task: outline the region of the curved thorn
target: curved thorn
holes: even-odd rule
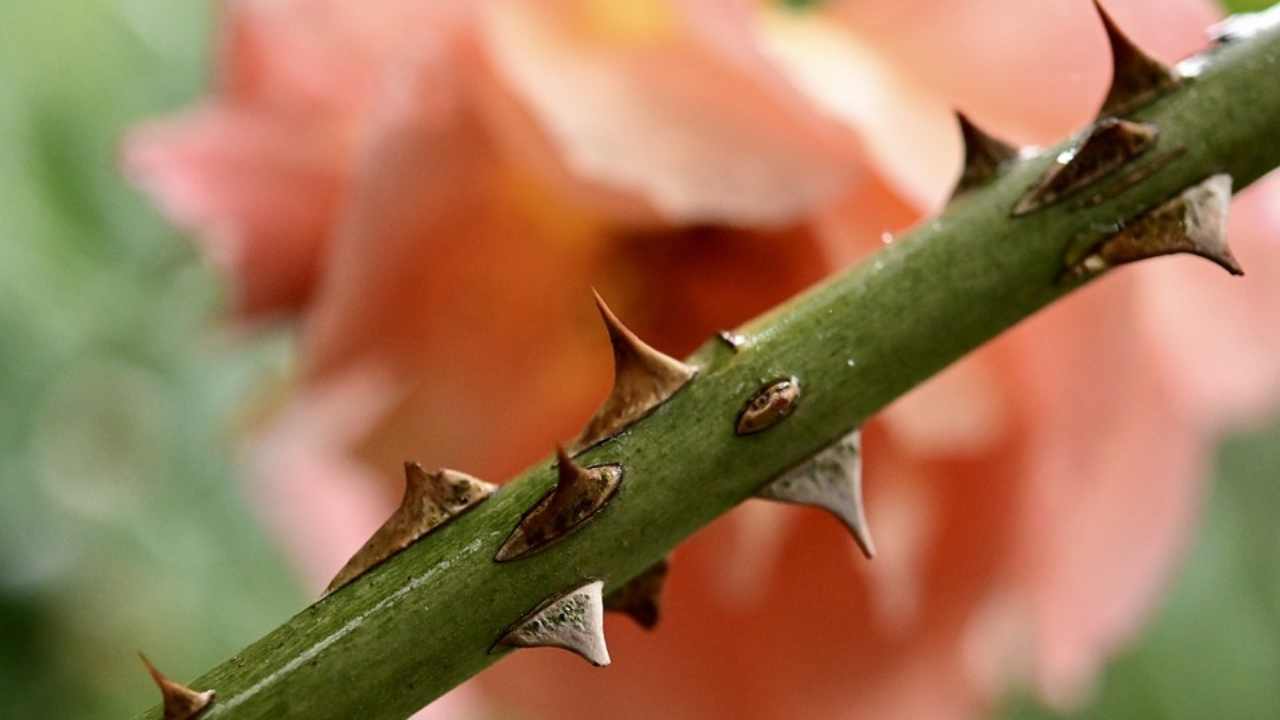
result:
[[[143,653],[139,652],[139,657],[161,692],[163,700],[163,720],[195,720],[203,714],[214,701],[216,694],[213,690],[198,692],[169,679],[156,668]]]
[[[860,432],[855,430],[806,461],[773,480],[755,494],[760,498],[821,508],[833,513],[848,529],[865,556],[869,559],[875,557],[875,546],[870,534],[862,498]]]
[[[953,198],[967,191],[988,183],[998,175],[1005,163],[1015,158],[1018,153],[1017,149],[985,133],[975,125],[962,113],[956,111],[956,116],[961,132],[965,150],[963,170],[951,197]]]
[[[1094,0],[1094,6],[1104,26],[1111,50],[1113,75],[1110,88],[1098,116],[1124,115],[1139,108],[1179,85],[1181,81],[1173,71],[1138,48],[1120,29],[1098,1]]]
[[[609,336],[614,358],[614,384],[609,396],[574,443],[575,450],[585,449],[615,435],[626,427],[650,413],[678,391],[696,374],[696,369],[658,351],[642,341],[621,322],[608,307],[599,293],[593,290],[595,301]]]
[[[416,463],[406,462],[404,466],[406,482],[401,504],[385,522],[351,558],[336,575],[326,588],[325,595],[331,593],[407,547],[420,538],[464,513],[491,495],[498,487],[463,473],[445,468],[429,473]]]
[[[1096,275],[1114,266],[1159,256],[1182,253],[1192,254],[1209,260],[1233,275],[1244,275],[1243,270],[1227,245],[1227,221],[1233,180],[1229,174],[1217,174],[1185,190],[1177,196],[1127,224],[1122,230],[1104,240],[1088,255],[1069,269],[1076,278]]]

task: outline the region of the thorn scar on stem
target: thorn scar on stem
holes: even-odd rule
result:
[[[765,431],[790,415],[794,410],[800,394],[799,380],[793,377],[775,381],[764,387],[751,397],[738,416],[736,426],[736,435],[747,435]]]

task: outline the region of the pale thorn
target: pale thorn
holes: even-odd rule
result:
[[[611,661],[604,636],[603,621],[602,581],[594,580],[543,604],[527,615],[502,635],[497,644],[518,648],[549,647],[561,648],[575,653],[597,667],[608,666]]]
[[[862,495],[862,470],[860,440],[860,431],[855,430],[801,464],[786,472],[760,489],[756,494],[760,498],[821,508],[832,513],[845,525],[866,557],[875,557],[875,548],[867,523]]]

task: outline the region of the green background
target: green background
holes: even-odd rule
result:
[[[188,242],[174,233],[118,175],[116,153],[121,132],[138,120],[180,107],[198,96],[206,81],[211,18],[204,5],[179,11],[156,0],[82,0],[48,3],[2,0],[0,9],[0,421],[0,718],[125,718],[154,700],[154,689],[130,653],[143,648],[173,677],[193,677],[282,621],[306,603],[287,565],[263,536],[234,480],[234,430],[248,394],[287,373],[290,339],[280,332],[230,340],[216,325],[219,285]],[[1198,539],[1163,607],[1135,646],[1122,653],[1104,673],[1096,702],[1071,718],[1280,718],[1280,545],[1275,518],[1280,506],[1280,426],[1226,438],[1218,455],[1216,477]],[[1058,718],[1017,692],[1000,714],[1018,720]],[[1235,2],[1236,10],[1265,6],[1267,2]]]

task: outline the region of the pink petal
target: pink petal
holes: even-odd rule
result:
[[[1025,470],[1030,488],[1021,511],[1024,581],[1036,619],[1039,684],[1048,698],[1061,705],[1080,701],[1101,661],[1132,637],[1158,598],[1193,527],[1204,475],[1204,439],[1179,407],[1177,389],[1154,362],[1159,349],[1134,342],[1138,324],[1132,277],[1109,277],[1015,331],[1029,368],[1035,368],[1037,387],[1027,394],[1038,416]]]
[[[130,133],[124,144],[123,161],[126,175],[158,201],[164,211],[180,226],[197,231],[212,257],[231,274],[241,312],[252,314],[297,308],[309,293],[317,268],[315,263],[341,192],[341,172],[334,161],[332,139],[324,133],[277,122],[272,117],[205,106],[172,119],[141,126]]]
[[[226,100],[292,116],[302,122],[317,114],[336,124],[354,123],[375,101],[382,75],[389,66],[423,61],[442,46],[454,42],[469,20],[469,3],[451,0],[426,3],[395,1],[377,3],[376,10],[363,4],[331,0],[226,0],[222,7],[223,24],[219,47],[219,84]]]
[[[863,150],[889,183],[920,210],[938,210],[950,195],[961,160],[961,145],[953,114],[945,99],[902,72],[854,33],[816,13],[801,13],[779,8],[763,13],[762,33],[767,53],[820,111],[846,124],[859,136]]]
[[[879,415],[895,438],[919,457],[958,456],[977,456],[1005,438],[1011,430],[1006,388],[995,364],[985,357],[975,357],[962,360],[893,403]]]
[[[566,167],[582,180],[643,198],[668,220],[688,222],[784,223],[832,196],[848,176],[856,154],[850,135],[816,114],[762,53],[754,33],[752,9],[744,2],[700,2],[633,6],[621,2],[501,3],[491,5],[485,26],[485,42],[491,60],[512,93],[521,100],[563,156]]]
[[[1050,143],[1086,124],[1100,105],[1109,81],[1109,54],[1103,29],[1089,2],[1030,3],[1019,0],[977,0],[973,2],[930,2],[874,3],[845,0],[831,9],[861,40],[883,52],[889,63],[941,95],[987,130],[1020,142]],[[1154,55],[1173,61],[1204,45],[1204,30],[1218,15],[1210,1],[1197,0],[1156,3],[1128,1],[1106,3],[1109,12],[1132,38]]]

